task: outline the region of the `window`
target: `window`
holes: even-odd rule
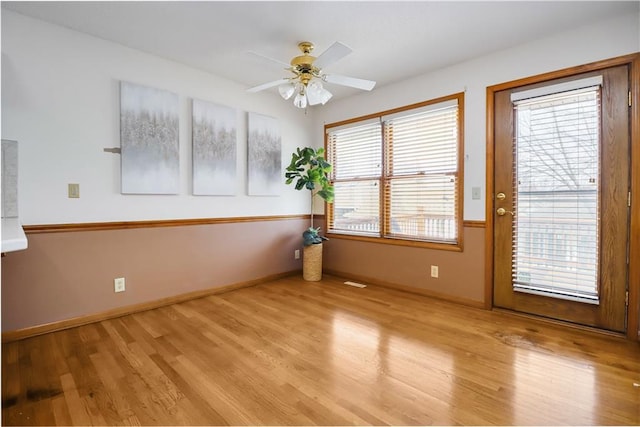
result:
[[[408,241],[442,245],[457,250],[461,245],[462,204],[460,198],[462,186],[461,158],[462,144],[463,93],[345,122],[326,126],[328,157],[333,166],[331,178],[335,191],[335,200],[328,210],[328,232],[336,235],[402,244]]]

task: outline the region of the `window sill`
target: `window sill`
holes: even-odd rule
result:
[[[462,241],[455,244],[451,244],[414,240],[393,238],[377,237],[358,235],[335,233],[331,233],[327,232],[326,236],[331,239],[337,239],[352,240],[373,243],[411,247],[416,247],[429,249],[459,252],[463,252]]]

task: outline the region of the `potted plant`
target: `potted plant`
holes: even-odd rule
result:
[[[320,227],[314,229],[314,201],[316,194],[328,203],[332,203],[334,198],[334,190],[329,178],[332,167],[324,157],[325,152],[323,148],[314,149],[309,147],[297,149],[292,155],[291,162],[285,171],[286,185],[295,182],[295,190],[309,190],[311,194],[311,220],[310,227],[303,232],[303,278],[308,281],[320,281],[322,276],[322,242],[327,238],[319,234]]]

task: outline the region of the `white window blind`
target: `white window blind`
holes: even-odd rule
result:
[[[515,160],[514,204],[515,218],[513,247],[513,290],[593,303],[598,303],[599,190],[600,174],[599,160],[600,122],[600,86],[595,86],[521,100],[514,103],[516,128]]]
[[[448,102],[443,105],[437,104],[426,110],[418,112],[409,111],[403,116],[388,119],[384,123],[384,129],[387,157],[385,191],[388,202],[388,216],[389,224],[387,236],[456,243],[457,229],[456,207],[457,203],[458,133],[458,108],[456,102]]]
[[[382,168],[382,140],[381,125],[379,121],[355,124],[350,126],[328,131],[328,143],[329,159],[333,166],[332,175],[335,197],[333,204],[333,211],[332,220],[329,225],[329,231],[336,232],[371,235],[380,235],[380,191]]]
[[[334,184],[335,196],[328,227],[330,232],[397,239],[404,239],[453,244],[458,242],[458,223],[460,212],[458,208],[460,134],[458,98],[397,112],[392,115],[380,115],[377,121],[356,122],[343,126],[327,129],[327,143],[330,160],[333,166],[332,180]]]

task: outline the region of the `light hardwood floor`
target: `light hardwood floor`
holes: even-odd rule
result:
[[[342,280],[326,276],[322,282],[312,283],[290,278],[2,345],[2,421],[4,425],[225,425],[379,425],[452,424],[547,425],[638,425],[640,421],[640,345],[619,338],[565,328],[504,313],[480,310],[380,287],[354,288],[342,284]]]

